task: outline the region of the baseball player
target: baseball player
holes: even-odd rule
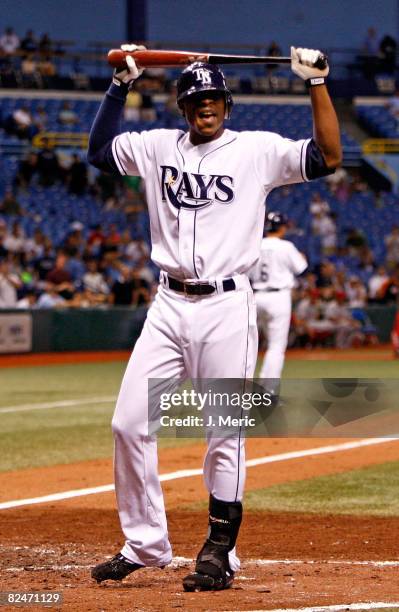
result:
[[[287,228],[288,219],[285,215],[277,211],[267,213],[266,222],[267,235],[262,241],[259,260],[250,275],[257,305],[258,325],[267,339],[267,351],[258,377],[270,380],[269,391],[278,394],[278,383],[283,368],[285,351],[287,345],[291,314],[291,290],[294,286],[295,276],[301,274],[307,267],[306,258],[298,250],[292,242],[283,239]]]
[[[92,570],[92,577],[99,582],[109,579],[119,580],[145,566],[163,567],[171,562],[172,552],[168,536],[164,503],[158,472],[156,436],[148,433],[148,379],[159,378],[169,380],[215,378],[247,379],[253,376],[257,353],[256,306],[247,273],[258,259],[264,221],[265,199],[270,191],[279,185],[309,180],[332,173],[341,160],[339,125],[325,82],[329,68],[321,70],[315,67],[320,51],[292,47],[292,70],[306,81],[309,87],[314,119],[314,137],[294,142],[271,132],[236,132],[224,127],[233,107],[232,95],[218,66],[197,62],[184,69],[177,83],[177,103],[187,122],[188,130],[162,129],[120,134],[120,120],[129,89],[142,72],[128,56],[126,69],[117,69],[92,126],[87,159],[98,168],[123,175],[140,175],[144,182],[150,220],[152,247],[151,258],[161,268],[158,292],[150,308],[140,337],[136,343],[123,378],[112,423],[115,445],[115,484],[120,522],[126,540],[121,552]],[[184,578],[183,585],[186,590],[218,590],[230,587],[239,564],[235,546],[242,517],[242,500],[245,477],[244,440],[240,429],[236,436],[223,438],[207,435],[207,451],[204,463],[204,479],[209,495],[209,530],[196,561],[195,571]],[[122,50],[133,51],[137,46],[127,45]]]

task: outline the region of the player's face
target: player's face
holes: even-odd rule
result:
[[[218,138],[222,133],[225,114],[225,98],[223,92],[211,91],[206,91],[187,97],[183,102],[183,107],[185,116],[190,128],[190,139],[193,144],[201,144]]]

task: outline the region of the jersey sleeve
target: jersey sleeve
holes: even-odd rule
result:
[[[308,263],[304,255],[291,243],[290,243],[289,254],[288,252],[291,270],[293,274],[298,275],[304,272],[307,267],[308,267]]]
[[[270,190],[276,187],[286,184],[303,182],[308,180],[306,173],[306,152],[311,139],[306,139],[295,141],[285,138],[277,134],[269,132],[257,132],[257,138],[261,139],[255,144],[257,145],[256,160],[257,171],[261,181]]]
[[[153,158],[154,152],[153,136],[152,132],[144,131],[139,133],[135,132],[127,132],[117,135],[112,142],[112,154],[116,165],[121,175],[140,176],[145,178],[150,165]]]

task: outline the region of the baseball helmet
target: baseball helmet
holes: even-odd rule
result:
[[[278,211],[271,211],[266,215],[266,220],[265,229],[269,232],[273,232],[277,231],[280,227],[288,224],[288,219],[286,215]]]
[[[233,104],[232,95],[226,84],[225,77],[223,73],[218,66],[202,62],[195,62],[183,70],[177,82],[177,102],[180,107],[182,101],[189,96],[205,91],[219,91],[224,93],[226,104],[227,116],[230,116],[231,108]]]

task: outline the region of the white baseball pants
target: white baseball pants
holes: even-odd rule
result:
[[[168,536],[163,496],[158,474],[157,445],[156,435],[149,436],[147,419],[148,400],[147,387],[149,378],[182,379],[187,378],[252,378],[256,362],[257,350],[256,306],[247,276],[234,277],[238,290],[209,296],[187,297],[161,286],[150,309],[140,337],[135,346],[124,375],[112,423],[115,442],[114,470],[116,492],[120,521],[126,540],[122,553],[128,560],[148,566],[163,566],[172,560],[172,551]],[[245,462],[244,439],[239,437],[218,439],[208,436],[208,445],[203,467],[205,485],[210,494],[222,501],[238,501],[242,500],[245,478]],[[233,550],[230,554],[230,564],[233,571],[239,568],[239,562]]]
[[[267,339],[268,347],[259,374],[259,378],[268,379],[280,379],[284,363],[285,353],[287,345],[291,315],[291,289],[281,289],[283,290],[273,292],[259,291],[255,293],[255,298],[257,307],[258,325]]]

